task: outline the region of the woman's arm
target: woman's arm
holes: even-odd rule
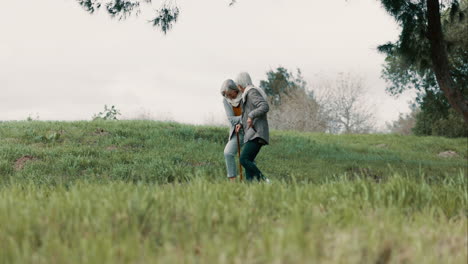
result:
[[[235,116],[234,113],[232,106],[228,103],[226,99],[223,99],[223,102],[225,110],[228,120],[232,126],[236,126],[234,125],[241,123],[241,116]]]
[[[266,114],[269,110],[269,106],[267,102],[260,93],[260,92],[255,89],[251,89],[248,93],[249,100],[250,100],[255,107],[256,108],[249,113],[248,112],[248,116],[252,119],[254,119],[262,115]]]

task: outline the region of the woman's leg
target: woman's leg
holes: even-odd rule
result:
[[[243,148],[240,158],[240,162],[245,169],[246,173],[246,180],[251,181],[255,178],[259,178],[262,174],[261,172],[256,165],[254,161],[256,157],[262,146],[263,145],[259,144],[257,140],[253,140],[246,143]]]
[[[237,165],[235,159],[238,149],[237,141],[237,137],[232,137],[226,145],[224,150],[224,154],[226,163],[227,173],[227,177],[231,178],[237,176]],[[241,135],[240,140],[241,144],[243,142],[243,138]]]

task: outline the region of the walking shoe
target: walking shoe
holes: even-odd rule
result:
[[[262,173],[258,178],[259,181],[264,182],[268,184],[269,184],[271,183],[270,178],[269,180],[266,176],[265,177]]]

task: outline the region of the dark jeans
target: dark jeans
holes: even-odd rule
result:
[[[255,179],[259,180],[263,180],[263,175],[261,171],[259,170],[254,161],[261,148],[264,145],[259,143],[259,139],[258,138],[251,141],[248,141],[244,146],[241,153],[240,157],[240,161],[241,165],[245,168],[246,175],[246,179],[247,181],[251,181]]]

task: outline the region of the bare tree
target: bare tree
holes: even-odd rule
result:
[[[288,95],[284,95],[281,104],[270,104],[270,110],[268,114],[269,123],[272,128],[282,130],[292,130],[314,132],[325,132],[327,128],[327,124],[325,120],[321,115],[320,106],[313,98],[312,95],[308,94],[303,90],[291,91]]]
[[[390,133],[393,133],[403,135],[409,135],[413,134],[413,131],[412,131],[416,124],[417,119],[416,118],[417,114],[421,111],[419,108],[414,105],[412,105],[411,110],[411,112],[406,114],[400,114],[398,119],[390,123],[386,123],[387,128]]]
[[[349,74],[344,74],[340,73],[335,81],[323,81],[317,85],[316,89],[318,93],[318,102],[322,107],[322,111],[321,115],[326,117],[327,122],[328,132],[333,133],[368,133],[375,129],[375,118],[373,106],[369,103],[362,78]]]
[[[326,123],[320,114],[320,106],[315,99],[312,92],[308,90],[307,83],[303,77],[300,69],[297,69],[296,74],[283,67],[279,66],[276,70],[271,70],[266,73],[266,80],[260,81],[259,87],[264,90],[268,97],[270,108],[268,115],[269,123],[272,129],[305,131],[314,132],[326,132]]]

